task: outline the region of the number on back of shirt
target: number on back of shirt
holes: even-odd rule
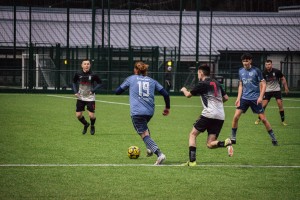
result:
[[[139,96],[144,97],[148,97],[149,95],[149,82],[145,81],[138,81],[137,84],[138,82],[139,90]]]
[[[214,87],[214,96],[217,97],[218,96],[218,92],[216,83],[214,82],[210,82],[210,85]]]

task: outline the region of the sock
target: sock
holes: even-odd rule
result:
[[[224,143],[226,142],[223,141],[218,141],[217,146],[220,147],[224,147]]]
[[[284,111],[280,111],[280,113],[281,121],[284,122],[285,118]]]
[[[91,117],[90,119],[91,125],[94,126],[96,119],[97,118],[92,119]]]
[[[231,138],[232,140],[236,140],[236,138],[237,128],[232,128],[232,134]]]
[[[272,129],[268,131],[270,138],[271,136],[272,141],[276,141],[275,135]]]
[[[84,125],[87,125],[87,121],[86,121],[84,116],[83,116],[80,118],[77,119]]]
[[[190,162],[192,162],[196,161],[196,147],[190,146],[189,149],[189,156]]]
[[[162,155],[161,154],[161,151],[159,149],[157,145],[152,139],[150,136],[147,136],[143,138],[144,144],[145,142],[146,147],[156,154],[158,156]]]

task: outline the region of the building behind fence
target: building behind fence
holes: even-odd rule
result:
[[[2,93],[11,90],[35,92],[41,91],[46,92],[70,91],[73,74],[80,69],[81,59],[90,58],[92,62],[92,68],[104,81],[103,93],[110,93],[129,75],[133,72],[133,63],[137,60],[143,60],[150,65],[150,75],[163,84],[168,62],[172,69],[172,85],[171,92],[177,93],[183,85],[190,85],[197,81],[195,68],[202,63],[209,63],[214,76],[221,82],[229,93],[236,92],[238,80],[238,70],[241,66],[240,55],[245,52],[251,52],[254,57],[253,61],[256,66],[263,69],[265,59],[272,59],[275,67],[281,69],[285,75],[292,93],[297,94],[300,89],[300,12],[268,13],[248,13],[200,12],[197,21],[197,12],[153,11],[141,10],[76,9],[62,8],[58,9],[18,7],[0,7],[0,26],[1,30],[0,47],[0,88]]]

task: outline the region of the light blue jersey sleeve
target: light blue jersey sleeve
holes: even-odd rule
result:
[[[129,92],[130,110],[131,116],[138,115],[148,115],[152,116],[154,114],[155,104],[155,91],[159,91],[164,87],[155,80],[147,76],[135,75],[133,75],[129,77],[119,86],[124,90],[125,90],[129,88]]]

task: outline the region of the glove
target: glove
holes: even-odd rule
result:
[[[170,112],[169,109],[165,108],[162,114],[165,116],[167,116],[169,113]]]

